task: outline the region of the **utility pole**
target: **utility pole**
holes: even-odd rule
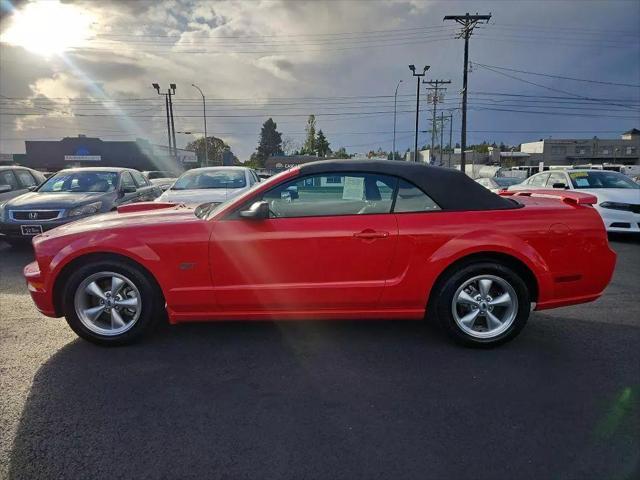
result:
[[[169,144],[169,154],[173,156],[176,162],[178,157],[177,152],[177,148],[175,134],[175,130],[171,97],[175,95],[176,85],[172,83],[166,93],[161,93],[159,83],[152,83],[152,87],[157,91],[158,95],[165,95],[165,103],[167,115],[168,142]]]
[[[442,88],[441,85],[445,84],[449,84],[452,82],[449,80],[432,80],[424,82],[423,83],[431,86],[426,88],[433,91],[431,100],[433,104],[432,124],[431,137],[431,147],[430,152],[435,150],[436,118],[436,113],[437,103],[441,101],[438,93],[440,89],[441,90],[446,91],[446,88]]]
[[[192,87],[196,88],[200,93],[202,97],[203,105],[203,110],[204,132],[204,141],[205,155],[205,159],[204,166],[208,166],[208,145],[207,134],[206,111],[206,104],[205,97],[201,89],[196,85],[192,83]]]
[[[394,110],[393,133],[393,141],[392,156],[392,160],[395,160],[396,144],[396,119],[397,103],[397,99],[398,89],[403,80],[399,80],[396,87],[394,97]]]
[[[453,149],[452,142],[452,131],[453,117],[453,113],[450,113],[449,118],[450,129],[449,136],[449,142],[448,163],[448,167],[451,168],[451,158]]]
[[[480,23],[486,23],[491,18],[491,14],[487,15],[471,15],[468,12],[464,15],[446,15],[443,20],[453,20],[463,26],[457,38],[464,38],[465,42],[464,49],[463,91],[462,108],[461,148],[461,171],[465,174],[465,166],[466,134],[467,112],[467,97],[468,57],[469,39],[475,27]]]
[[[431,66],[424,66],[422,73],[416,73],[415,67],[412,63],[409,68],[412,72],[413,76],[417,78],[416,103],[415,133],[414,150],[414,162],[418,161],[417,155],[418,149],[418,139],[419,117],[419,103],[420,87],[420,83],[421,77],[425,76],[426,72]]]
[[[439,166],[441,166],[444,164],[443,159],[443,142],[444,122],[444,112],[441,112],[440,129],[440,147],[439,151],[440,155]]]

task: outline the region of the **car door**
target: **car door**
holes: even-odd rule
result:
[[[20,185],[12,169],[7,169],[5,170],[0,170],[0,187],[3,187],[0,191],[0,202],[6,201],[29,191]]]
[[[269,203],[271,213],[268,219],[254,220],[232,215],[213,224],[210,245],[210,262],[214,289],[218,306],[226,311],[259,311],[317,312],[328,310],[340,312],[375,310],[384,287],[397,242],[397,221],[390,212],[395,178],[380,175],[339,173],[314,175],[284,182],[252,200],[263,200]]]
[[[137,201],[152,201],[156,198],[161,194],[160,188],[153,185],[143,176],[140,172],[131,170],[131,174],[137,187],[139,196]]]

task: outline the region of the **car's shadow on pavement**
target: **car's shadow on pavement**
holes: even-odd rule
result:
[[[99,348],[78,339],[60,350],[37,372],[21,419],[11,455],[10,474],[12,478],[387,478],[567,478],[631,478],[638,468],[640,331],[634,327],[535,316],[519,339],[501,348],[485,351],[457,348],[431,327],[418,322],[228,323],[167,327],[144,343],[124,348]]]

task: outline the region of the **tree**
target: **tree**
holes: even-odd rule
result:
[[[281,133],[277,131],[277,125],[270,117],[263,125],[261,130],[259,142],[256,153],[255,159],[259,167],[262,168],[267,158],[274,155],[283,155],[282,146],[282,137]]]
[[[305,129],[306,133],[306,137],[301,153],[309,155],[317,155],[316,149],[317,150],[316,140],[315,117],[314,115],[309,115]]]
[[[351,158],[351,155],[349,155],[344,147],[340,147],[335,153],[334,151],[333,157],[339,159],[346,159]]]
[[[208,165],[222,165],[222,161],[223,153],[225,150],[230,148],[223,140],[214,136],[207,136],[208,161]],[[200,165],[205,165],[205,142],[204,138],[200,138],[187,144],[186,150],[195,151]],[[237,159],[234,154],[234,163],[237,163]]]
[[[282,141],[282,149],[285,155],[294,155],[300,149],[300,145],[297,141],[290,137],[284,137]]]
[[[330,144],[326,138],[321,128],[318,132],[316,140],[316,148],[317,152],[320,157],[324,157],[331,153]]]

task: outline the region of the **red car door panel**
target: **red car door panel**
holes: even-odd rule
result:
[[[213,285],[218,306],[227,311],[253,311],[266,310],[283,311],[373,309],[377,307],[397,244],[397,222],[393,214],[373,214],[314,217],[226,220],[218,221],[212,230],[210,246],[210,264]]]

